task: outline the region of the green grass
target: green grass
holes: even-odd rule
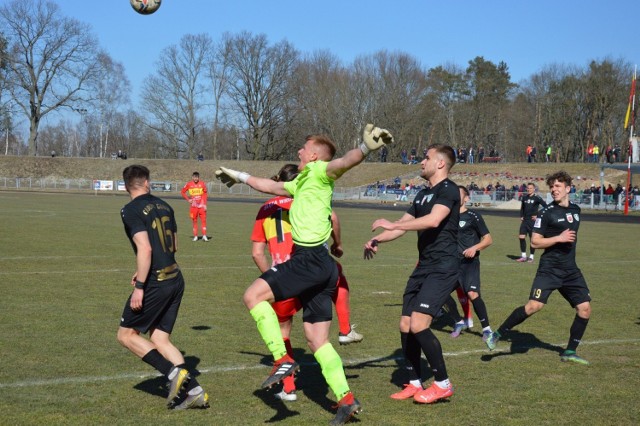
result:
[[[0,410],[3,424],[147,424],[153,423],[258,425],[273,421],[289,425],[326,424],[331,418],[334,399],[304,343],[299,317],[295,323],[292,339],[303,368],[298,380],[299,400],[285,406],[274,402],[272,393],[256,390],[268,373],[269,355],[240,299],[246,286],[259,274],[250,257],[250,229],[259,204],[212,202],[209,208],[210,243],[192,242],[186,203],[173,198],[180,229],[178,260],[186,278],[187,289],[172,341],[185,352],[187,363],[201,372],[199,380],[211,396],[212,409],[176,412],[164,409],[163,379],[114,340],[122,308],[130,290],[128,283],[135,267],[133,254],[122,228],[119,211],[129,198],[118,196],[0,192],[0,219],[4,223],[0,237],[0,310],[2,366],[0,370]],[[450,325],[439,322],[434,331],[442,343],[449,375],[457,391],[450,401],[428,406],[388,398],[406,380],[400,367],[398,324],[402,290],[416,260],[415,235],[408,235],[392,243],[382,245],[378,256],[369,262],[362,259],[362,245],[371,236],[370,225],[377,217],[398,218],[401,211],[339,208],[346,254],[342,261],[351,289],[352,318],[366,338],[361,344],[339,347],[336,327],[332,332],[332,341],[343,358],[350,385],[365,409],[358,417],[364,424],[393,425],[444,423],[468,425],[501,424],[640,424],[637,389],[640,379],[640,314],[637,294],[639,225],[592,222],[584,215],[577,258],[592,291],[593,315],[578,353],[593,363],[588,367],[559,362],[559,351],[565,346],[574,312],[557,292],[544,310],[524,323],[491,354],[480,340],[479,326],[455,339],[449,338]],[[483,293],[494,328],[518,305],[525,304],[536,265],[514,263],[508,256],[519,254],[517,239],[518,219],[485,215],[495,244],[482,254]]]

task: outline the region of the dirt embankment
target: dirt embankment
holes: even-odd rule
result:
[[[79,158],[11,156],[0,156],[0,178],[22,178],[93,179],[115,180],[120,179],[123,168],[131,164],[142,164],[150,168],[153,178],[159,180],[188,181],[193,171],[198,171],[206,182],[214,179],[214,171],[221,165],[260,176],[273,176],[286,161],[215,161],[140,159],[114,160],[107,158]],[[544,177],[548,174],[562,169],[573,175],[577,189],[583,189],[593,184],[600,186],[600,164],[560,163],[500,163],[498,164],[456,164],[451,172],[451,179],[460,184],[468,185],[472,182],[482,187],[499,182],[509,189],[514,185],[533,181],[539,186],[545,186]],[[372,184],[378,181],[390,183],[398,176],[404,184],[408,183],[421,184],[420,165],[405,165],[397,163],[366,162],[342,176],[338,185],[342,187],[352,187]],[[605,185],[626,182],[626,172],[605,168],[603,178]]]

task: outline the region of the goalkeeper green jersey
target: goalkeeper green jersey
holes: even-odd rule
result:
[[[332,230],[331,217],[334,180],[327,176],[326,169],[329,162],[323,161],[315,161],[307,164],[293,181],[285,182],[284,186],[294,199],[290,212],[290,218],[292,229],[292,237],[295,244],[302,246],[311,247],[319,245],[325,242],[329,239]]]

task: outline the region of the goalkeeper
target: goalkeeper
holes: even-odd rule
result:
[[[343,174],[363,161],[368,153],[394,141],[389,131],[367,124],[363,133],[363,141],[360,147],[349,151],[342,157],[334,159],[336,146],[326,135],[309,135],[298,154],[300,160],[298,176],[291,182],[277,182],[267,178],[261,178],[222,167],[216,171],[217,178],[230,187],[235,184],[242,182],[261,192],[277,195],[292,196],[294,200],[290,212],[292,238],[295,245],[294,252],[289,260],[268,270],[252,283],[244,293],[243,301],[256,322],[258,331],[275,359],[273,370],[261,387],[268,388],[296,372],[300,366],[287,355],[276,314],[271,306],[272,302],[294,297],[299,297],[303,308],[303,327],[309,346],[321,368],[325,380],[338,399],[338,410],[332,424],[343,424],[354,414],[360,411],[360,404],[354,397],[348,385],[340,357],[328,340],[332,316],[332,296],[335,291],[338,274],[336,263],[329,252],[327,243],[332,231],[331,215],[334,184]]]

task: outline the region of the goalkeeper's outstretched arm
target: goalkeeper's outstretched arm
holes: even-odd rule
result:
[[[360,147],[349,151],[342,157],[332,160],[327,167],[327,175],[335,180],[341,177],[344,173],[362,162],[369,153],[377,150],[384,146],[394,142],[393,135],[387,130],[376,127],[372,124],[367,124],[363,132],[362,141]]]
[[[276,182],[271,179],[267,178],[263,178],[254,176],[250,176],[245,183],[254,189],[261,192],[275,195],[290,196],[289,192],[285,190],[284,186],[284,182]]]

